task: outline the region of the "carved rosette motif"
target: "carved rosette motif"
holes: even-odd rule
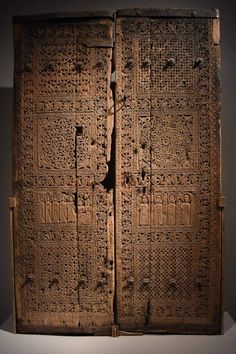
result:
[[[217,199],[220,194],[219,115],[217,73],[218,67],[218,45],[213,45],[213,19],[158,19],[134,17],[118,17],[116,25],[116,53],[117,87],[116,132],[117,155],[116,198],[117,262],[118,266],[117,285],[118,322],[122,330],[146,330],[185,331],[185,322],[193,329],[204,328],[209,331],[219,331],[220,295],[221,260],[220,251],[221,244],[220,233],[220,212],[217,206]]]
[[[14,178],[14,189],[18,202],[15,229],[15,273],[16,285],[17,325],[19,331],[43,331],[47,328],[52,331],[93,332],[98,329],[107,328],[108,334],[113,321],[114,276],[111,270],[113,266],[113,221],[112,192],[107,192],[102,183],[107,173],[110,156],[107,152],[109,143],[113,118],[110,86],[112,48],[87,45],[98,38],[112,42],[112,20],[104,19],[87,19],[70,23],[30,23],[15,25],[15,89],[16,127],[15,150],[16,171]],[[111,212],[108,217],[107,210],[108,206]]]

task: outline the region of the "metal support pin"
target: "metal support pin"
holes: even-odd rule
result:
[[[196,285],[197,285],[199,291],[201,291],[203,287],[203,283],[202,279],[198,278],[196,281]]]
[[[50,62],[45,65],[45,70],[48,71],[53,71],[55,68],[53,63]]]
[[[97,67],[100,69],[103,69],[104,67],[104,62],[101,60],[100,59],[97,63]]]
[[[176,281],[173,277],[172,280],[171,278],[169,282],[171,289],[172,287],[175,291],[176,287]]]
[[[166,65],[169,66],[174,66],[176,63],[175,59],[172,57],[170,58],[168,58],[166,62]]]
[[[196,58],[194,65],[195,69],[197,67],[202,67],[204,62],[204,61],[202,57],[197,57],[199,58]]]
[[[129,277],[127,280],[128,285],[133,285],[134,283],[134,278],[133,277]]]
[[[81,72],[83,69],[84,65],[82,61],[78,61],[73,65],[75,66],[75,70],[78,72]]]
[[[131,69],[134,65],[134,60],[131,58],[129,58],[126,64],[126,68]]]
[[[142,65],[143,68],[149,68],[151,65],[151,60],[149,59],[145,59],[145,60]]]
[[[14,197],[9,197],[9,207],[10,209],[14,209],[16,206],[16,198]]]
[[[112,328],[112,337],[118,337],[119,335],[119,327],[117,325],[113,325]]]
[[[222,197],[221,195],[218,199],[218,207],[223,209],[225,207],[226,201],[226,197],[222,195]]]
[[[26,73],[30,73],[32,71],[32,67],[31,63],[26,63],[24,66],[24,72]]]

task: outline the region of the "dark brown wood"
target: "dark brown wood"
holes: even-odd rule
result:
[[[170,17],[171,18],[177,17],[179,18],[184,17],[197,18],[195,17],[204,18],[219,18],[219,10],[217,9],[182,9],[164,8],[166,9],[160,8],[161,9],[155,8],[129,8],[125,9],[122,9],[117,11],[116,16],[119,17],[152,17],[150,18],[156,17],[160,18],[162,17],[166,18]]]
[[[130,9],[117,11],[114,25],[113,12],[87,12],[14,17],[15,56],[14,79],[14,110],[15,114],[13,196],[10,200],[14,255],[14,280],[16,311],[16,330],[23,333],[61,333],[107,335],[112,336],[149,333],[186,333],[217,334],[221,332],[222,316],[222,244],[224,199],[221,194],[220,99],[219,92],[220,45],[218,10],[162,9]],[[116,72],[116,86],[113,81],[113,65]]]
[[[76,21],[79,19],[81,20],[91,18],[95,19],[98,18],[108,18],[113,19],[113,12],[109,11],[80,11],[78,12],[68,12],[52,13],[38,14],[32,15],[18,16],[14,16],[13,19],[13,23],[37,22],[40,21],[47,21],[51,22],[56,21],[60,21],[60,22],[64,21],[68,22],[69,21]]]
[[[146,333],[160,332],[173,333],[220,333],[222,312],[221,306],[222,266],[221,254],[222,250],[221,211],[218,199],[221,195],[220,162],[219,90],[218,81],[219,59],[219,20],[204,18],[156,18],[133,16],[135,17],[118,17],[116,23],[116,73],[117,77],[116,106],[116,232],[117,292],[118,324],[121,331],[140,331]]]
[[[111,150],[111,137],[113,122],[112,95],[110,84],[112,48],[90,46],[97,38],[112,43],[112,22],[109,18],[99,19],[83,19],[70,23],[16,23],[14,28],[15,34],[15,95],[14,194],[16,201],[14,229],[16,308],[17,332],[62,333],[104,333],[111,334],[111,327],[114,322],[113,304],[114,292],[114,231],[113,190],[107,190],[103,184],[107,174]]]

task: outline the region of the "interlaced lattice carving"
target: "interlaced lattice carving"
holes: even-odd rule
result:
[[[125,94],[127,98],[123,105],[118,105],[116,119],[117,151],[116,204],[118,263],[117,285],[118,289],[118,320],[123,330],[134,330],[138,328],[173,331],[187,323],[197,327],[199,323],[206,327],[214,328],[217,305],[219,286],[215,279],[220,279],[219,254],[211,242],[220,243],[219,211],[217,207],[217,198],[220,194],[219,169],[219,144],[217,123],[218,111],[217,104],[216,67],[217,53],[212,38],[212,19],[174,19],[130,18],[121,16],[116,22],[116,38],[117,92],[120,97]]]
[[[27,23],[22,27],[16,26],[16,98],[16,159],[15,192],[18,202],[16,228],[16,243],[17,251],[15,255],[17,310],[17,325],[21,331],[39,331],[52,326],[51,331],[60,328],[65,331],[92,332],[97,328],[110,328],[114,320],[113,315],[114,276],[111,270],[113,262],[113,222],[112,191],[108,193],[101,183],[106,177],[110,155],[107,151],[111,132],[112,112],[111,93],[109,85],[111,70],[111,47],[88,46],[88,42],[96,41],[97,37],[111,42],[112,24],[110,18],[103,19],[90,19],[68,23]],[[107,215],[108,206],[110,211]]]
[[[220,148],[218,84],[219,54],[218,21],[209,11],[203,16],[183,10],[184,15],[157,10],[140,12],[127,10],[126,16],[118,11],[116,18],[100,13],[82,15],[73,18],[15,20],[15,91],[14,192],[17,202],[14,217],[14,251],[17,330],[23,332],[114,333],[117,327],[110,328],[115,324],[123,331],[216,333],[220,331],[221,271],[221,212],[217,205],[220,194]],[[116,89],[112,89],[112,64],[116,71]]]

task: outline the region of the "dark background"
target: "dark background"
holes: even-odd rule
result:
[[[236,320],[236,247],[236,194],[235,186],[236,176],[236,165],[235,160],[236,144],[236,41],[234,36],[236,25],[235,11],[236,7],[236,1],[201,0],[171,0],[120,0],[116,1],[108,0],[50,0],[6,0],[1,2],[0,9],[0,124],[0,166],[1,170],[0,191],[0,277],[0,325],[11,312],[12,297],[11,292],[11,258],[8,198],[11,194],[11,142],[13,87],[13,56],[12,15],[22,15],[66,11],[95,10],[115,10],[129,7],[184,8],[219,8],[221,15],[221,42],[222,64],[221,76],[222,88],[222,109],[221,113],[223,146],[223,192],[226,196],[225,223],[224,264],[224,308]]]

